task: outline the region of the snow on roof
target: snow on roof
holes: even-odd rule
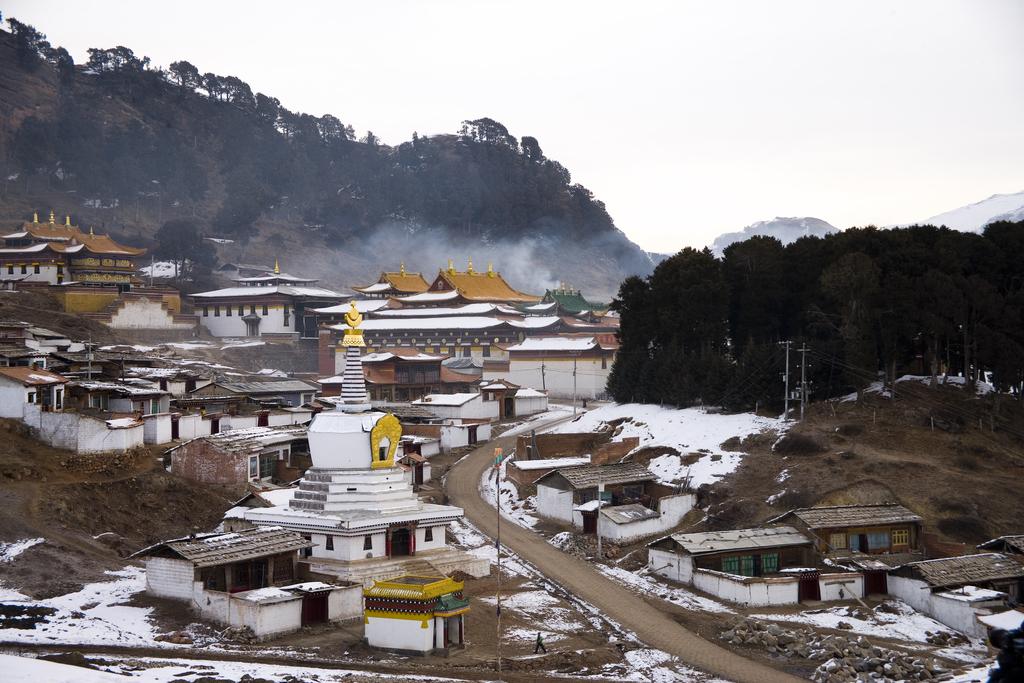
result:
[[[550,302],[548,303],[540,303],[527,306],[523,306],[523,310],[528,311],[537,311],[537,312],[549,310],[556,306],[556,302]]]
[[[474,303],[456,307],[436,307],[424,308],[414,307],[398,309],[390,309],[377,311],[376,316],[381,317],[403,317],[452,316],[460,316],[483,315],[497,311],[499,307],[492,303]]]
[[[177,556],[190,561],[197,567],[208,567],[278,554],[303,548],[312,547],[313,543],[305,540],[298,534],[278,526],[266,526],[227,533],[212,534],[166,541],[142,550],[131,556],[133,558],[157,556]]]
[[[641,504],[633,504],[610,507],[605,507],[600,513],[613,522],[619,524],[624,524],[652,519],[661,516],[658,512],[652,510]]]
[[[978,616],[978,621],[994,629],[1015,630],[1024,627],[1024,612],[1015,610],[1011,610],[998,614]]]
[[[792,527],[776,527],[778,528],[749,529],[687,534],[675,534],[670,537],[686,552],[693,555],[723,552],[730,552],[763,548],[809,545],[811,540]]]
[[[379,282],[364,287],[360,287],[358,291],[366,293],[374,293],[388,291],[392,290],[392,287],[390,283],[379,283]]]
[[[110,429],[120,429],[143,425],[144,423],[135,418],[117,418],[115,419],[107,420],[106,423]]]
[[[262,426],[221,432],[217,434],[201,436],[183,444],[179,448],[193,441],[201,439],[215,445],[223,451],[236,452],[242,452],[261,449],[268,446],[302,440],[307,437],[307,427],[303,425],[285,425],[283,426]]]
[[[594,499],[573,508],[574,511],[587,512],[592,512],[604,505],[604,501]]]
[[[356,299],[354,301],[357,310],[361,313],[373,312],[390,304],[388,299]],[[350,309],[350,303],[346,303],[328,307],[312,309],[314,313],[329,314],[342,314],[347,313]]]
[[[77,383],[77,387],[90,391],[112,391],[122,395],[133,396],[141,396],[166,395],[168,392],[153,388],[152,386],[137,386],[112,382],[90,381],[82,381]]]
[[[560,322],[559,316],[528,316],[521,320],[517,320],[509,321],[509,324],[514,327],[532,329],[547,327]]]
[[[548,337],[528,338],[522,342],[508,347],[506,351],[578,351],[591,350],[599,347],[592,337],[580,338]]]
[[[590,455],[581,457],[571,457],[535,460],[521,460],[515,459],[509,462],[514,466],[521,471],[529,471],[543,469],[554,469],[587,465],[591,463]]]
[[[1000,600],[1007,596],[1007,593],[995,590],[981,588],[971,585],[966,585],[956,590],[937,594],[942,597],[964,602],[982,602],[987,601]]]
[[[308,287],[288,285],[268,285],[266,286],[257,286],[235,287],[193,294],[193,298],[224,298],[253,297],[277,294],[289,296],[301,296],[340,299],[348,298],[348,296],[331,290],[317,287]]]
[[[574,489],[583,489],[597,486],[599,481],[605,485],[613,485],[655,480],[656,476],[640,463],[634,462],[596,465],[589,465],[565,469],[558,471]]]
[[[522,387],[515,393],[515,398],[534,398],[547,397],[547,394],[529,387]]]
[[[66,383],[68,380],[60,375],[45,370],[33,369],[30,367],[0,367],[0,375],[5,376],[26,386],[44,385]]]
[[[396,297],[396,300],[402,302],[417,303],[447,301],[454,300],[459,298],[459,294],[457,290],[442,292],[424,292],[402,297]]]
[[[474,399],[482,398],[482,395],[478,393],[456,393],[454,394],[432,394],[411,402],[413,404],[424,404],[450,406],[461,406]]]
[[[367,331],[408,330],[427,330],[431,331],[448,328],[453,330],[453,334],[458,334],[458,330],[484,329],[504,324],[502,319],[488,317],[469,316],[453,318],[449,317],[429,318],[391,319],[371,319],[363,321],[362,328]],[[347,329],[347,325],[340,324],[331,326],[332,329],[342,330]]]

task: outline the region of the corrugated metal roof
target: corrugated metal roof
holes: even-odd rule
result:
[[[197,567],[208,567],[285,553],[303,548],[312,547],[313,543],[305,540],[298,534],[278,526],[268,526],[228,533],[210,535],[167,541],[135,553],[132,557],[145,557],[170,553],[190,561]]]
[[[887,505],[873,505],[825,507],[796,509],[776,519],[781,519],[791,514],[797,517],[812,529],[821,529],[921,522],[923,518],[897,503]]]
[[[602,515],[619,524],[629,523],[659,517],[659,513],[644,506],[639,504],[629,504],[620,506],[608,507],[604,507],[601,512]]]
[[[605,485],[613,485],[655,480],[656,476],[640,463],[628,462],[595,466],[584,466],[557,470],[575,489],[591,488],[597,486],[599,481]]]
[[[683,550],[692,555],[782,547],[810,545],[811,540],[792,527],[777,527],[762,529],[748,529],[688,534],[677,534],[670,536]]]
[[[1007,556],[995,553],[982,554],[922,561],[908,564],[893,571],[900,575],[904,575],[909,571],[933,587],[941,587],[976,583],[1008,578],[1024,578],[1024,566]]]

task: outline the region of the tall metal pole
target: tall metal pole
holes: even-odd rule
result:
[[[600,512],[602,504],[602,491],[601,472],[598,468],[598,495],[597,493],[598,503],[595,521],[595,529],[597,536],[597,547],[598,561],[602,556],[602,548],[600,526]]]
[[[578,357],[575,353],[573,356],[574,360],[573,377],[573,415],[576,415],[577,407],[576,409],[577,401],[577,382],[576,378],[577,374],[577,359]]]
[[[786,350],[785,375],[784,413],[784,420],[788,419],[789,388],[789,350],[791,341],[784,342]]]
[[[501,510],[500,485],[501,475],[500,468],[502,451],[499,445],[494,451],[495,461],[496,498],[497,522],[496,544],[497,556],[497,668],[498,680],[501,681],[501,595],[500,589],[501,583],[501,561],[500,528]]]
[[[803,423],[804,419],[806,388],[806,376],[805,372],[806,364],[806,354],[807,348],[805,342],[801,349],[802,356],[801,361],[801,391],[800,422]]]

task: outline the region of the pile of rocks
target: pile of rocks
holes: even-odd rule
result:
[[[116,471],[135,467],[144,457],[148,456],[148,451],[144,448],[136,447],[125,451],[112,451],[93,453],[84,453],[71,456],[60,462],[60,467],[71,472],[84,473],[97,473],[107,471]]]
[[[933,633],[926,630],[926,641],[931,644],[943,647],[952,647],[970,642],[968,638],[958,633],[944,632]]]
[[[169,633],[156,636],[154,640],[160,642],[167,642],[177,644],[191,645],[193,642],[191,635],[185,631],[176,631]]]
[[[874,647],[864,636],[821,635],[809,629],[784,629],[777,624],[749,618],[741,619],[734,617],[721,637],[735,645],[749,645],[765,647],[768,652],[800,657],[821,663],[811,678],[819,683],[849,683],[856,680],[862,683],[880,683],[886,681],[927,681],[943,675],[946,671],[935,659]]]
[[[597,556],[597,547],[596,536],[590,535],[583,535],[572,532],[562,532],[550,538],[548,542],[561,550],[582,560]],[[605,558],[617,557],[619,550],[618,546],[605,540],[602,544],[602,553]]]

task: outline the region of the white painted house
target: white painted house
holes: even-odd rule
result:
[[[482,393],[456,393],[454,394],[432,394],[411,402],[412,405],[420,406],[439,417],[448,420],[490,420],[497,419],[499,414],[498,402],[493,400],[484,400],[486,396]]]
[[[508,370],[490,370],[485,365],[482,378],[486,381],[504,379],[524,387],[546,392],[548,396],[558,398],[581,398],[593,399],[606,392],[607,379],[614,357],[614,351],[604,348],[594,338],[554,337],[531,337],[507,348],[508,358]]]
[[[146,566],[147,594],[185,601],[199,617],[232,627],[249,627],[261,641],[288,634],[315,623],[336,622],[358,618],[362,612],[362,586],[330,584],[317,581],[299,582],[298,551],[312,545],[298,534],[278,527],[263,527],[166,541],[136,553],[131,557],[144,559]]]

